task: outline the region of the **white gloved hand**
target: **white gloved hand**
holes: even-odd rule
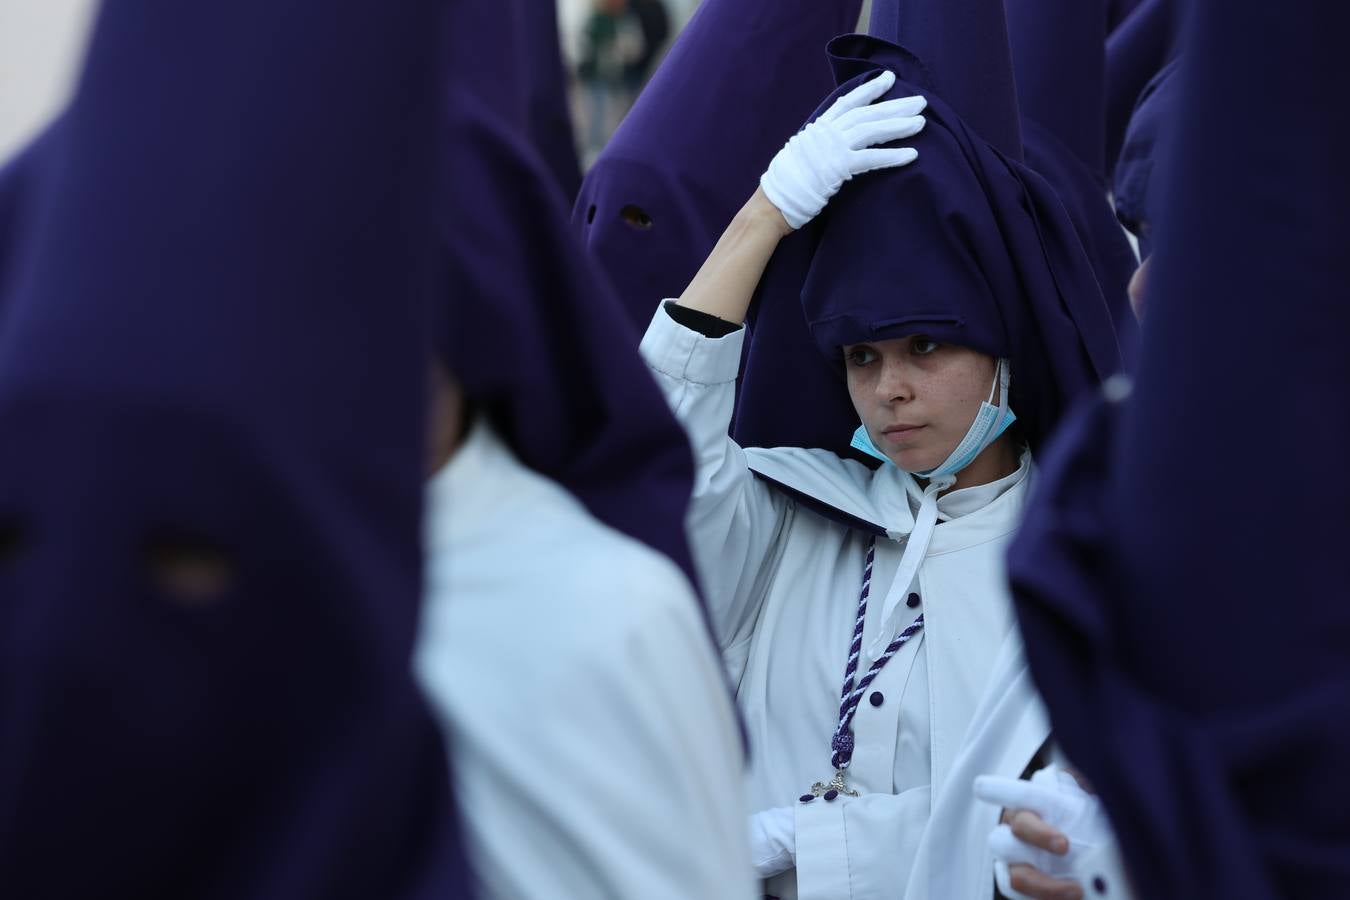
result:
[[[1035,773],[1030,781],[991,776],[980,776],[975,779],[974,792],[978,799],[1009,810],[1029,810],[1066,836],[1069,842],[1068,854],[1058,855],[1023,842],[1014,835],[1009,824],[1000,824],[990,832],[988,844],[995,857],[995,874],[1000,892],[1015,900],[1024,896],[1011,888],[1008,869],[1010,865],[1025,863],[1053,878],[1075,880],[1076,865],[1081,857],[1113,842],[1114,837],[1107,815],[1099,800],[1080,786],[1072,774],[1058,767],[1051,766]]]
[[[919,95],[873,104],[895,84],[895,73],[885,71],[837,99],[828,110],[791,138],[773,159],[760,181],[763,191],[793,229],[800,228],[820,213],[830,198],[853,176],[879,169],[906,165],[918,157],[914,148],[879,148],[875,146],[912,136],[922,129],[926,120],[918,114],[926,107],[926,100]]]
[[[789,806],[766,810],[750,816],[749,825],[751,856],[754,867],[761,878],[769,878],[795,866],[795,810]]]

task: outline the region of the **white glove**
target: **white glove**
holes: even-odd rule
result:
[[[1070,773],[1053,765],[1035,773],[1030,781],[991,776],[979,776],[974,781],[974,793],[978,799],[1009,810],[1028,809],[1067,837],[1070,849],[1066,855],[1056,855],[1019,840],[1008,824],[1001,824],[991,831],[987,842],[995,857],[995,874],[999,890],[1013,900],[1025,896],[1011,888],[1008,866],[1020,863],[1028,864],[1053,878],[1075,880],[1077,864],[1082,857],[1115,841],[1106,812],[1098,799],[1084,790]]]
[[[921,130],[926,120],[918,114],[926,107],[925,97],[914,96],[873,104],[895,84],[895,73],[886,71],[838,98],[827,111],[790,139],[771,162],[759,183],[768,199],[778,208],[791,228],[798,229],[814,218],[847,180],[856,175],[883,168],[903,166],[918,157],[914,148],[879,149],[874,146],[909,137]]]
[[[751,856],[754,867],[761,878],[769,878],[795,866],[795,810],[789,806],[766,810],[750,816],[749,823]]]

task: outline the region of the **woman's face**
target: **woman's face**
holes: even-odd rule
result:
[[[908,471],[924,471],[942,464],[967,433],[983,401],[989,399],[996,368],[995,358],[961,346],[936,343],[921,335],[849,345],[842,349],[851,400],[873,443],[899,467]]]

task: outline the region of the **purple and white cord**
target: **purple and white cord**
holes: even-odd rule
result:
[[[856,687],[854,683],[862,644],[863,629],[871,583],[876,542],[873,537],[866,554],[865,569],[853,637],[850,647],[841,696],[839,724],[832,738],[832,764],[838,771],[849,767],[854,746],[853,735],[849,728],[864,693],[888,661],[916,634],[923,628],[925,617],[921,614],[892,640],[883,653],[873,662]]]

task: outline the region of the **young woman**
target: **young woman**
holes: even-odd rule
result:
[[[1038,436],[1058,412],[1053,374],[1091,381],[1101,354],[1080,351],[1090,340],[1025,297],[1045,288],[1028,265],[1004,264],[993,249],[977,258],[984,281],[964,280],[965,241],[938,227],[908,247],[868,247],[868,235],[904,217],[934,222],[932,203],[979,196],[1008,217],[997,183],[982,180],[997,162],[992,149],[975,149],[969,132],[947,104],[898,83],[894,71],[913,58],[886,42],[851,37],[835,56],[844,83],[836,100],[782,149],[683,295],[659,309],[643,341],[643,354],[690,436],[699,468],[688,526],[719,642],[733,678],[754,754],[748,783],[753,858],[771,896],[801,898],[932,896],[943,848],[925,840],[927,823],[944,804],[975,809],[969,778],[957,785],[946,777],[958,760],[974,771],[1018,775],[1049,732],[1037,708],[1017,717],[1029,724],[975,748],[969,738],[976,706],[996,700],[995,667],[1015,672],[1021,659],[1001,562],[1026,500],[1032,474],[1031,455],[1011,426],[1020,368],[1028,372],[1027,399]],[[816,217],[847,179],[887,168],[848,187],[818,238],[803,294],[804,317],[817,346],[832,355],[860,423],[853,445],[884,462],[876,469],[824,449],[744,449],[729,437],[749,303],[780,240]],[[859,284],[911,255],[914,272],[869,292]],[[1063,355],[1045,347],[1053,334],[1066,334],[1079,357],[1063,365],[1033,361]],[[910,176],[900,169],[917,158],[916,148],[879,145],[916,136],[932,151]],[[1037,207],[1041,188],[1019,169],[1009,170]],[[780,414],[812,417],[816,410],[783,405]],[[975,222],[973,244],[999,230]],[[1098,293],[1094,322],[1110,320]],[[984,867],[978,880],[988,896],[992,868]],[[948,296],[921,289],[945,284]]]

